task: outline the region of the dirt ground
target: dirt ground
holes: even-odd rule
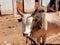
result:
[[[13,19],[15,18],[11,15],[12,16],[4,16],[0,17],[0,45],[25,45],[25,39],[22,34],[22,25],[20,21],[19,23],[17,19]]]
[[[13,15],[9,15],[7,16],[0,16],[0,45],[26,45],[25,38],[22,33],[22,22],[18,22],[17,18],[18,20],[18,18],[14,17]],[[60,44],[60,27],[57,26],[53,24],[50,24],[49,29],[47,32],[48,34],[46,41],[46,43],[50,43],[54,44],[57,43],[55,44]]]

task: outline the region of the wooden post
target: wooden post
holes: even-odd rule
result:
[[[39,2],[39,9],[42,5],[42,0],[37,1]]]
[[[16,0],[12,0],[13,2],[13,10],[14,16],[17,16],[17,9]]]
[[[56,7],[56,11],[58,11],[59,5],[59,0],[56,0],[55,3]]]
[[[26,13],[30,12],[33,12],[35,9],[35,0],[24,0],[24,12],[28,12]]]
[[[1,4],[0,6],[0,16],[1,14]]]

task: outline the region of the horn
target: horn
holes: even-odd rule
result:
[[[34,16],[37,12],[38,8],[36,8],[34,12],[33,12],[31,16]]]
[[[22,18],[24,14],[25,13],[22,13],[18,8],[17,11],[21,16]]]

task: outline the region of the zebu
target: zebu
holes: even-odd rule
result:
[[[46,32],[47,28],[45,27],[44,27],[46,23],[44,25],[45,18],[41,18],[44,17],[41,15],[44,15],[44,11],[46,10],[39,8],[41,9],[37,9],[31,14],[26,14],[22,13],[19,9],[18,12],[22,17],[22,22],[24,30],[23,35],[30,39],[35,43],[34,38],[33,40],[33,36],[35,38],[37,38],[37,42],[35,42],[39,45],[40,45],[40,40],[42,36],[42,41],[43,45],[45,45],[46,39]]]

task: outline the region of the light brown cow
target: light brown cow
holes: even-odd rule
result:
[[[45,26],[46,23],[45,23],[45,18],[41,18],[44,17],[44,12],[46,11],[41,8],[36,9],[34,12],[29,14],[28,13],[25,13],[25,14],[20,11],[19,9],[18,11],[20,15],[22,16],[22,24],[23,24],[24,32],[23,33],[23,35],[30,39],[30,40],[32,40],[32,42],[34,42],[37,43],[38,45],[40,45],[40,40],[42,36],[42,43],[43,43],[43,45],[45,45],[45,42],[46,42],[46,30],[48,29]],[[36,38],[37,39],[37,42],[33,38]],[[45,23],[45,24],[44,24]]]

